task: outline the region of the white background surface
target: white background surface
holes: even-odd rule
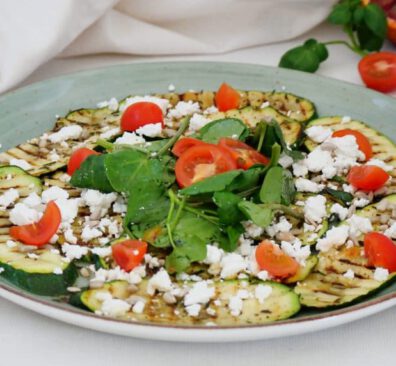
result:
[[[341,365],[375,365],[382,366],[395,365],[395,351],[396,307],[371,317],[333,329],[304,335],[273,340],[234,344],[181,344],[146,341],[98,333],[61,323],[44,317],[23,309],[5,300],[0,299],[0,366],[11,366],[27,365],[31,366],[96,365],[156,365],[221,366],[270,365],[305,366],[310,365],[333,366],[337,363]],[[300,39],[290,42],[242,50],[222,55],[208,56],[158,57],[154,59],[125,56],[106,55],[54,60],[41,67],[21,85],[45,79],[54,76],[85,69],[119,63],[162,60],[207,60],[257,63],[267,65],[276,65],[283,52],[303,39],[310,37],[316,37],[322,40],[338,39],[344,36],[337,30],[329,26],[321,26]],[[341,46],[332,46],[330,53],[330,58],[320,69],[319,74],[361,84],[357,69],[358,57]]]

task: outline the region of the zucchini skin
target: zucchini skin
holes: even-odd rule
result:
[[[47,296],[58,296],[67,293],[67,288],[74,283],[78,276],[77,270],[74,264],[70,263],[63,271],[63,273],[59,275],[55,274],[39,273],[29,273],[22,270],[13,268],[12,266],[5,263],[0,263],[0,267],[4,269],[0,276],[4,278],[14,285],[27,291],[38,295]]]

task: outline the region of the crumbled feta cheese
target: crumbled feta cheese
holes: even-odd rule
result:
[[[289,156],[283,153],[282,153],[279,159],[278,163],[284,168],[289,168],[293,163],[293,159]]]
[[[361,234],[365,234],[373,230],[371,222],[369,218],[362,217],[357,215],[352,215],[348,220],[347,218],[347,222],[349,225],[349,235],[353,238],[355,238],[361,235]]]
[[[126,213],[127,209],[127,205],[125,200],[122,196],[118,196],[116,200],[113,205],[113,212],[116,213]]]
[[[199,130],[211,121],[211,120],[198,113],[194,113],[190,120],[189,125],[189,131],[194,132]]]
[[[236,253],[229,253],[225,254],[221,261],[221,275],[220,273],[221,278],[232,278],[236,276],[239,272],[243,271],[247,268],[247,264],[242,256]]]
[[[69,193],[65,190],[57,186],[52,186],[52,187],[46,190],[42,193],[42,199],[43,203],[47,203],[50,201],[55,201],[59,199],[68,199],[69,197]]]
[[[118,102],[116,98],[114,97],[113,97],[107,101],[103,101],[98,103],[97,106],[99,108],[106,108],[106,107],[113,111],[117,111],[118,109]]]
[[[330,165],[331,166],[327,166],[322,169],[323,176],[327,179],[330,179],[334,177],[337,173],[337,169],[335,167]]]
[[[53,162],[55,162],[60,160],[60,156],[59,155],[56,151],[57,150],[53,150],[48,154],[48,158]]]
[[[148,282],[147,289],[147,293],[150,295],[154,295],[155,291],[165,292],[170,291],[172,288],[172,282],[167,271],[164,269],[162,269],[152,276]]]
[[[138,135],[142,135],[150,137],[157,137],[161,135],[162,129],[162,123],[160,122],[158,123],[153,123],[147,124],[137,129],[136,132]]]
[[[170,104],[168,100],[166,99],[150,96],[143,96],[145,97],[140,96],[136,96],[134,97],[130,97],[126,98],[125,103],[121,104],[119,108],[120,112],[122,112],[128,107],[133,104],[140,102],[150,102],[155,104],[159,106],[164,114],[165,114]]]
[[[10,212],[9,220],[15,225],[19,225],[17,226],[31,224],[39,221],[42,215],[43,214],[39,212],[34,209],[30,208],[24,204],[22,203],[17,203],[14,207]]]
[[[77,242],[77,238],[78,237],[74,236],[73,230],[71,228],[67,228],[64,232],[64,237],[67,243],[74,244],[78,243]]]
[[[332,166],[333,162],[332,154],[328,151],[323,150],[319,147],[315,149],[310,153],[309,153],[304,162],[306,166],[310,172],[319,172],[323,170],[323,169],[327,167]]]
[[[168,113],[168,117],[170,118],[174,118],[178,119],[185,116],[189,115],[193,115],[194,113],[198,113],[200,112],[200,108],[199,103],[190,101],[187,102],[181,101],[177,103],[177,104],[174,108],[169,110]]]
[[[269,279],[270,277],[268,272],[264,270],[261,271],[256,274],[256,277],[263,281],[265,281]]]
[[[341,123],[347,123],[351,122],[351,117],[349,116],[343,116],[341,120]]]
[[[91,251],[92,253],[97,255],[100,257],[107,257],[111,255],[112,253],[111,246],[107,246],[109,247],[96,247],[91,249]]]
[[[6,270],[2,267],[0,267],[0,274],[4,272]]]
[[[22,202],[27,206],[31,208],[34,208],[39,210],[42,209],[42,203],[41,199],[36,192],[32,192],[34,193],[30,193]]]
[[[332,130],[329,128],[321,126],[312,126],[304,131],[305,134],[312,140],[317,143],[321,143],[323,142],[332,135]]]
[[[293,171],[293,175],[297,177],[302,177],[307,175],[308,173],[308,169],[306,165],[305,166],[304,161],[298,161],[292,165]]]
[[[392,239],[396,239],[396,223],[393,223],[389,228],[385,230],[384,235],[385,235]]]
[[[144,266],[140,266],[136,267],[130,272],[126,272],[118,266],[108,270],[101,268],[94,272],[94,277],[90,280],[93,281],[107,282],[117,280],[124,280],[131,284],[137,284],[141,282],[142,278],[146,275]]]
[[[65,257],[71,261],[75,259],[80,259],[80,258],[88,253],[88,247],[86,247],[78,245],[73,245],[66,243],[64,243],[61,247],[62,251],[65,255]]]
[[[386,269],[381,267],[377,267],[374,272],[374,279],[377,281],[382,282],[387,280],[389,275],[389,271]]]
[[[211,106],[209,107],[205,110],[204,110],[203,114],[205,115],[212,114],[219,112],[218,108],[215,106]]]
[[[58,267],[55,267],[53,271],[54,274],[59,275],[63,274],[63,272],[62,268]]]
[[[170,85],[169,83],[168,90],[170,92],[174,92],[176,89],[175,85],[171,83]]]
[[[31,169],[33,167],[28,162],[23,159],[19,159],[14,158],[10,159],[9,164],[13,166],[16,166],[22,169],[27,170]]]
[[[117,135],[121,132],[119,128],[117,127],[115,128],[113,128],[101,133],[100,136],[101,138],[105,139],[109,139]]]
[[[230,297],[228,305],[231,315],[236,317],[239,316],[243,309],[243,300],[249,297],[249,293],[245,290],[239,290],[237,294],[234,296]]]
[[[358,208],[361,208],[366,206],[371,202],[370,199],[366,198],[355,198],[353,201],[354,206]]]
[[[209,302],[211,298],[215,295],[215,288],[213,287],[209,287],[207,282],[205,281],[200,281],[202,282],[198,282],[194,283],[193,287],[189,289],[187,293],[184,298],[184,305],[187,306],[195,304],[205,304]]]
[[[295,182],[295,185],[298,192],[304,192],[317,193],[323,190],[324,186],[323,184],[319,184],[304,178],[297,178]]]
[[[271,295],[272,291],[272,287],[268,285],[260,284],[256,286],[255,291],[255,296],[259,303],[262,304],[263,304],[266,299]]]
[[[255,224],[251,221],[243,221],[242,224],[245,230],[245,233],[248,237],[253,238],[257,238],[261,236],[263,234],[264,230],[264,229]]]
[[[348,237],[349,229],[347,225],[341,225],[343,226],[334,227],[327,231],[325,236],[317,240],[316,249],[323,252],[327,252],[329,250],[334,247],[339,247],[346,243]]]
[[[374,158],[372,158],[366,162],[366,165],[372,165],[377,166],[383,169],[388,172],[393,171],[391,170],[395,169],[392,165],[388,165],[382,160]]]
[[[8,207],[16,201],[19,197],[19,192],[17,189],[11,188],[6,191],[0,196],[0,205],[2,208],[6,208]]]
[[[110,207],[117,198],[117,193],[108,193],[108,194],[100,192],[96,190],[87,189],[89,190],[83,190],[81,194],[83,201],[89,208],[91,213],[91,217],[94,219],[98,219],[106,215]]]
[[[308,197],[308,198],[304,207],[304,214],[307,221],[311,223],[315,222],[316,223],[321,223],[323,219],[327,214],[326,209],[326,199],[324,196],[320,195],[315,195],[317,196]]]
[[[270,106],[270,102],[268,101],[264,102],[263,102],[260,107],[262,109],[266,108]]]
[[[84,242],[88,242],[92,240],[93,239],[103,236],[103,232],[96,228],[91,228],[90,226],[86,225],[83,229],[81,235],[81,237]]]
[[[47,137],[48,140],[53,143],[59,143],[70,139],[75,140],[75,139],[79,139],[83,131],[82,127],[79,125],[69,125],[71,126],[67,126],[63,127],[58,131],[52,134]]]
[[[133,313],[139,314],[143,313],[145,306],[145,302],[141,300],[139,300],[133,305],[132,309]]]
[[[207,245],[207,253],[204,263],[210,265],[220,263],[222,257],[224,252],[223,250],[218,248],[217,246],[211,245]]]
[[[278,222],[273,224],[266,228],[266,233],[272,237],[273,237],[278,233],[288,232],[292,229],[292,225],[287,219],[285,216],[281,216]]]
[[[80,198],[74,198],[72,199],[59,199],[55,201],[61,211],[62,223],[72,223],[77,216],[78,214],[78,210],[81,202]]]
[[[124,132],[124,134],[120,137],[117,138],[114,143],[117,144],[134,145],[141,144],[145,142],[145,140],[142,136],[138,136],[136,133],[132,132]]]
[[[8,248],[13,248],[17,246],[17,243],[15,241],[11,240],[7,240],[6,245]]]
[[[195,317],[199,315],[201,309],[201,305],[199,304],[194,304],[192,305],[186,306],[185,309],[189,316]]]
[[[348,214],[348,209],[337,203],[336,203],[334,204],[333,204],[330,210],[330,213],[334,213],[334,214],[338,215],[339,219],[341,220],[345,220]]]
[[[296,238],[292,243],[286,241],[282,241],[281,244],[281,249],[288,255],[294,258],[300,265],[304,266],[307,258],[309,257],[311,253],[309,245],[302,245],[301,241],[300,240]]]
[[[253,243],[255,242],[252,240],[244,237],[246,236],[242,235],[241,235],[239,239],[239,244],[238,251],[240,255],[246,256],[250,255],[251,252],[254,248]]]
[[[108,299],[104,300],[101,306],[101,311],[105,316],[118,317],[125,315],[130,309],[131,307],[132,306],[125,301],[124,300],[111,298],[112,299]]]
[[[345,278],[352,279],[355,277],[355,274],[353,270],[352,269],[348,269],[343,275]]]

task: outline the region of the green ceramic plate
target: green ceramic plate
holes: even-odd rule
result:
[[[378,93],[346,83],[300,72],[248,64],[201,62],[174,62],[170,63],[152,63],[123,65],[91,70],[64,76],[33,84],[0,97],[0,141],[3,150],[40,134],[51,127],[55,120],[55,115],[63,115],[70,110],[85,107],[94,107],[97,102],[114,97],[121,98],[129,94],[142,94],[158,92],[166,92],[169,84],[174,84],[179,92],[190,90],[211,89],[215,90],[221,82],[225,81],[240,89],[276,90],[285,90],[309,98],[316,104],[319,116],[330,115],[347,115],[366,122],[384,133],[392,139],[396,141],[396,100]],[[32,295],[12,286],[0,278],[0,295],[14,302],[38,312],[57,319],[78,325],[112,333],[155,339],[194,341],[235,341],[276,337],[306,332],[333,326],[367,316],[396,304],[396,283],[358,304],[341,309],[330,311],[302,311],[297,317],[281,322],[263,326],[250,326],[234,328],[193,327],[187,328],[170,325],[135,324],[99,317],[95,315],[49,299]]]

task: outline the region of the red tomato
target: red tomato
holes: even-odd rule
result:
[[[61,221],[61,214],[60,210],[57,205],[53,200],[48,203],[42,218],[36,223],[26,225],[18,226],[14,226],[10,228],[10,235],[15,239],[22,242],[22,243],[39,247],[49,243],[50,239],[55,235],[60,225]]]
[[[224,149],[218,146],[208,144],[206,145],[198,145],[187,150],[176,162],[175,169],[176,179],[180,187],[185,187],[211,176],[231,170],[237,169],[237,164],[230,154]]]
[[[175,156],[180,157],[185,151],[194,146],[203,145],[208,145],[208,144],[200,140],[193,138],[188,137],[184,137],[184,138],[179,139],[175,144],[172,150],[172,152]]]
[[[245,170],[256,164],[261,164],[265,165],[269,163],[269,159],[263,155],[259,153],[254,149],[248,145],[238,140],[235,140],[231,138],[221,138],[218,145],[228,150],[235,160],[236,160],[238,168],[245,169]]]
[[[101,154],[91,149],[85,148],[79,148],[73,152],[69,160],[67,168],[67,174],[71,176],[72,175],[73,175],[76,170],[80,168],[81,164],[85,161],[87,157],[93,155],[97,155]]]
[[[388,173],[380,167],[372,165],[364,165],[362,166],[355,166],[351,168],[348,174],[347,179],[350,184],[356,188],[365,191],[374,191],[381,188],[386,183],[389,178]]]
[[[298,262],[293,258],[284,253],[277,245],[273,244],[269,241],[264,240],[257,246],[255,254],[256,260],[261,270],[265,270],[272,276],[276,278],[286,278],[295,275],[299,268]]]
[[[131,105],[125,110],[121,118],[121,130],[131,132],[135,131],[139,128],[147,124],[161,123],[164,128],[163,115],[161,108],[157,104],[150,102],[146,102],[138,102]]]
[[[364,240],[364,247],[365,255],[368,259],[369,265],[377,267],[382,267],[387,269],[391,272],[396,272],[396,246],[391,239],[384,235],[380,233],[376,232],[370,232],[365,235]]]
[[[216,94],[215,98],[215,102],[218,109],[223,112],[227,111],[231,109],[235,109],[239,107],[241,97],[238,91],[237,91],[227,84],[223,83],[220,87]]]
[[[358,66],[360,75],[367,87],[382,92],[389,92],[396,89],[396,53],[390,52],[378,52],[376,53],[369,54],[361,59]]]
[[[112,255],[116,263],[125,271],[129,272],[136,267],[141,263],[147,251],[148,244],[146,242],[138,240],[126,240],[112,245]]]
[[[334,132],[331,137],[343,137],[347,135],[351,135],[355,137],[359,148],[365,155],[366,159],[367,160],[371,159],[373,155],[372,148],[371,144],[366,136],[360,132],[355,130],[349,129],[342,129],[344,130],[339,130]]]

